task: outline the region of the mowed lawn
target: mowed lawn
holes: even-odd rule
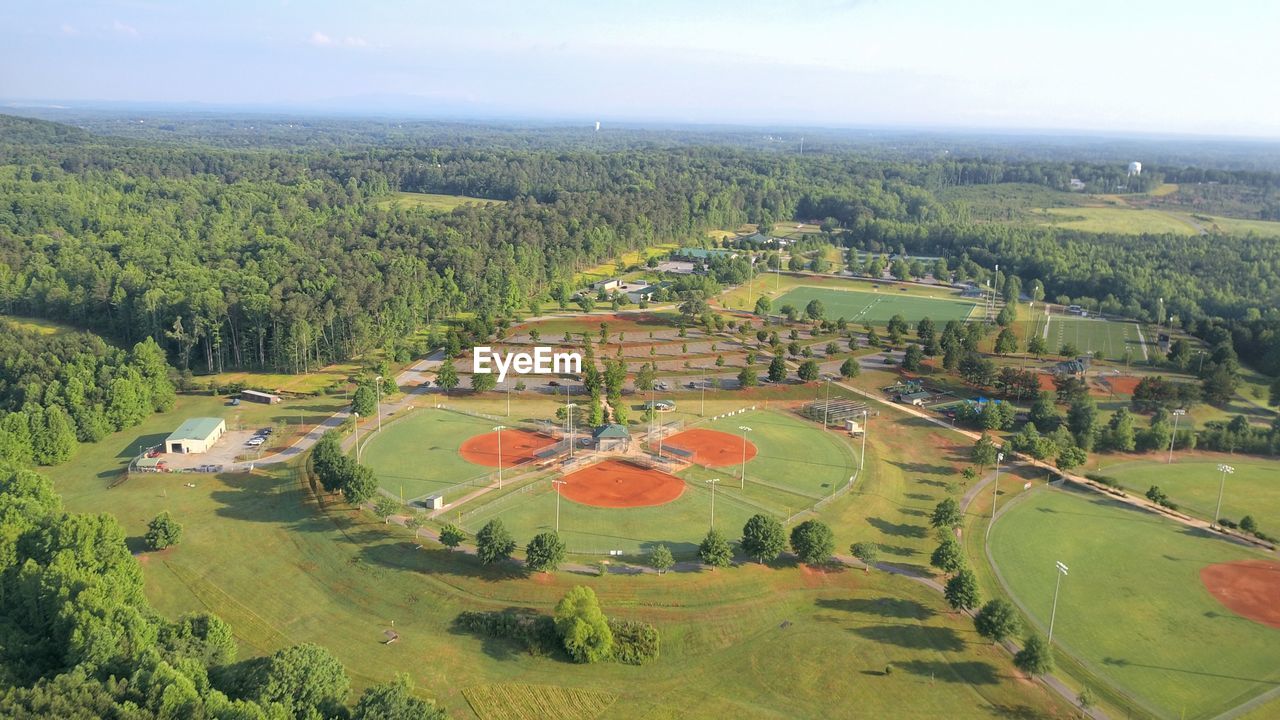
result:
[[[1073,344],[1081,354],[1092,356],[1095,351],[1102,351],[1106,360],[1123,362],[1125,350],[1129,350],[1131,363],[1145,360],[1143,340],[1150,340],[1144,336],[1140,341],[1137,325],[1131,321],[1117,321],[1053,314],[1048,317],[1047,343],[1051,353],[1056,353],[1065,344]]]
[[[994,561],[1017,601],[1044,631],[1048,626],[1056,579],[1055,560],[1067,564],[1070,574],[1062,580],[1054,639],[1099,674],[1164,717],[1209,718],[1280,685],[1280,631],[1232,614],[1206,591],[1199,578],[1200,569],[1210,564],[1262,557],[1244,548],[1185,529],[1179,525],[1083,491],[1044,489],[1026,496],[997,519],[990,539]]]
[[[140,554],[148,597],[167,618],[194,611],[213,611],[231,623],[245,659],[297,643],[317,642],[332,650],[352,675],[355,692],[406,671],[424,695],[435,697],[454,719],[478,718],[463,693],[484,686],[488,712],[517,712],[530,694],[506,683],[547,686],[539,696],[572,698],[598,691],[615,696],[606,718],[710,717],[826,717],[857,716],[978,718],[1067,716],[1064,706],[1041,687],[1015,679],[1008,657],[974,634],[970,620],[948,613],[936,593],[900,577],[854,571],[819,574],[789,566],[770,568],[753,564],[715,571],[598,578],[569,571],[527,578],[510,566],[490,568],[428,542],[419,550],[409,532],[338,504],[319,509],[294,471],[200,478],[195,488],[184,488],[170,476],[152,475],[107,491],[90,476],[68,477],[62,487],[70,511],[114,513],[135,543],[154,514],[169,509],[184,527],[183,542],[166,552]],[[460,611],[529,607],[548,613],[568,588],[582,584],[594,586],[608,614],[652,622],[662,634],[659,660],[641,668],[608,663],[587,666],[527,654],[516,645],[455,631],[452,623]],[[551,707],[544,716],[566,716],[572,708]],[[400,640],[386,646],[384,631],[394,628]],[[513,707],[500,707],[502,695],[510,695]],[[881,674],[890,662],[896,672]]]
[[[968,301],[928,297],[910,294],[889,287],[882,291],[871,292],[802,286],[787,292],[772,302],[773,312],[778,312],[781,307],[789,304],[803,311],[811,300],[819,300],[824,306],[826,317],[834,319],[842,317],[853,324],[885,325],[894,315],[902,315],[908,323],[914,324],[924,317],[929,317],[939,326],[950,320],[965,321],[977,306]]]
[[[1177,459],[1171,464],[1158,461],[1125,463],[1107,466],[1098,472],[1119,481],[1126,489],[1136,493],[1145,493],[1152,485],[1158,485],[1182,511],[1206,519],[1213,519],[1219,492],[1221,473],[1217,467],[1222,461],[1234,468],[1234,473],[1226,476],[1222,494],[1222,517],[1237,521],[1245,515],[1252,515],[1265,532],[1280,532],[1280,464],[1239,457],[1225,458],[1221,460],[1189,460]]]
[[[497,423],[486,419],[445,410],[419,409],[406,416],[384,425],[383,430],[362,443],[361,462],[373,470],[382,488],[407,500],[438,492],[467,480],[481,480],[497,470],[464,460],[458,451],[461,444],[473,436],[490,432]],[[445,496],[445,503],[453,503],[458,498]]]

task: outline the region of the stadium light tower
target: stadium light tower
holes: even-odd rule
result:
[[[743,441],[742,446],[742,467],[740,481],[740,489],[745,489],[745,467],[746,457],[747,439],[746,434],[752,431],[752,428],[745,426],[739,426],[739,430],[743,432],[742,437]]]
[[[498,425],[493,428],[493,432],[497,433],[498,449],[498,471],[499,489],[501,490],[503,486],[503,470],[502,451],[501,432],[507,428],[503,425]]]
[[[1167,463],[1172,463],[1172,454],[1177,431],[1178,421],[1180,417],[1186,415],[1186,410],[1181,408],[1173,409],[1172,413],[1174,420],[1173,430],[1171,434]]]
[[[824,416],[823,429],[826,430],[828,426],[829,408],[830,386],[833,378],[830,374],[825,375],[826,387],[824,405]]]
[[[710,513],[711,522],[710,527],[714,530],[714,501],[716,484],[720,482],[720,478],[713,478],[706,481],[710,487],[711,492]]]
[[[558,535],[560,526],[560,486],[567,484],[567,480],[559,479],[557,480],[552,480],[553,488],[555,489],[556,501],[555,530]]]
[[[1221,505],[1225,483],[1225,479],[1226,475],[1234,473],[1234,468],[1226,464],[1219,464],[1218,469],[1221,474],[1220,487],[1214,519],[1214,526],[1218,528]]]
[[[1054,598],[1051,613],[1051,619],[1048,634],[1048,642],[1051,646],[1053,636],[1054,624],[1056,617],[1056,607],[1058,598],[1058,594],[1062,577],[1068,574],[1068,567],[1060,561],[1056,561],[1057,579],[1055,586]]]
[[[865,464],[865,457],[866,439],[868,431],[868,419],[869,421],[868,409],[863,409],[862,440],[862,446],[859,464],[859,472],[862,470]]]
[[[377,418],[377,431],[381,432],[381,395],[383,376],[379,375],[375,378],[377,398],[375,414]]]
[[[353,411],[352,414],[355,419],[353,429],[355,441],[357,464],[360,460],[359,425],[359,420],[360,416],[358,412]]]
[[[1004,455],[1001,451],[997,456],[995,468],[995,479],[993,485],[993,504],[992,513],[987,532],[988,537],[993,525],[996,513],[996,508],[998,500],[998,488],[1000,464],[1004,460]]]

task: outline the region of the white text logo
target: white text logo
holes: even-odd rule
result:
[[[542,346],[536,347],[533,352],[510,353],[504,356],[494,352],[490,346],[478,346],[473,348],[473,372],[480,374],[492,374],[496,366],[499,382],[504,381],[509,370],[513,370],[518,374],[547,374],[580,373],[582,365],[581,355],[576,352],[554,352],[551,347]]]

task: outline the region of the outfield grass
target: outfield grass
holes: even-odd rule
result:
[[[486,478],[497,470],[463,460],[458,451],[461,444],[473,436],[490,432],[495,425],[494,421],[450,411],[426,408],[415,410],[409,415],[386,424],[383,430],[363,443],[361,461],[375,472],[380,486],[398,497],[408,500],[444,490],[465,481]],[[445,496],[445,503],[453,503],[458,498]]]
[[[1140,494],[1157,484],[1181,510],[1204,519],[1213,519],[1219,491],[1221,474],[1217,466],[1223,461],[1234,468],[1234,473],[1226,477],[1222,502],[1222,517],[1237,521],[1245,515],[1252,515],[1266,531],[1280,530],[1280,464],[1241,457],[1224,457],[1218,460],[1186,460],[1179,457],[1173,464],[1166,464],[1163,460],[1130,462],[1107,466],[1098,472],[1116,480],[1128,490]]]
[[[1096,318],[1083,318],[1070,315],[1054,314],[1049,317],[1047,340],[1050,352],[1055,353],[1066,343],[1074,344],[1080,353],[1091,356],[1096,351],[1102,350],[1107,361],[1123,362],[1125,349],[1129,349],[1132,363],[1144,362],[1143,346],[1139,341],[1138,326],[1132,321],[1101,320]]]
[[[493,704],[496,684],[515,683],[618,696],[607,718],[722,717],[835,717],[854,707],[866,717],[1064,717],[1067,710],[1041,687],[1014,679],[1008,658],[974,635],[970,620],[947,613],[935,592],[899,577],[850,571],[820,574],[789,566],[770,568],[753,565],[716,571],[598,578],[570,571],[527,578],[507,567],[483,568],[472,559],[430,544],[419,550],[408,532],[338,505],[320,510],[295,474],[284,469],[268,475],[202,477],[195,488],[177,487],[167,475],[148,476],[106,492],[88,476],[71,477],[59,488],[72,511],[114,513],[135,543],[154,514],[169,509],[184,526],[183,542],[166,552],[140,555],[149,599],[168,618],[189,611],[213,611],[232,623],[243,657],[266,654],[292,643],[317,642],[331,649],[352,675],[355,692],[404,671],[455,718],[479,718],[464,693]],[[531,657],[513,645],[450,630],[459,611],[530,607],[548,612],[569,586],[591,584],[609,614],[653,622],[662,634],[661,656],[643,668],[611,664],[576,665],[560,659]],[[399,642],[385,646],[383,632],[394,625]],[[518,697],[503,705],[504,712],[524,702]],[[888,662],[897,668],[891,676],[880,674]]]
[[[1251,551],[1084,491],[1042,489],[1027,495],[998,518],[990,538],[993,559],[1014,597],[1044,631],[1048,624],[1056,579],[1055,560],[1068,565],[1071,574],[1063,578],[1053,640],[1085,663],[1088,668],[1163,717],[1205,718],[1214,716],[1280,683],[1280,631],[1233,615],[1202,587],[1198,570],[1209,564],[1260,557]]]
[[[398,192],[391,197],[378,203],[379,208],[385,210],[395,207],[402,209],[422,209],[429,212],[446,213],[461,205],[476,204],[481,205],[491,203],[502,204],[506,201],[488,199],[459,195],[452,195],[428,193]]]
[[[912,325],[924,317],[929,317],[939,326],[950,320],[965,321],[977,306],[972,302],[919,296],[889,288],[874,292],[802,286],[787,292],[773,302],[773,311],[777,312],[783,305],[789,304],[803,311],[809,302],[816,299],[824,305],[827,318],[843,317],[852,324],[859,325],[866,323],[877,325],[886,324],[893,315],[901,314]]]

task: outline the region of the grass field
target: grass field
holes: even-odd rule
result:
[[[1150,208],[1123,205],[1112,207],[1089,207],[1049,208],[1035,211],[1039,218],[1039,224],[1091,232],[1124,234],[1163,233],[1191,235],[1207,232],[1242,234],[1254,233],[1268,237],[1280,237],[1280,222],[1274,222],[1204,215]]]
[[[1217,468],[1221,461],[1234,467],[1234,473],[1227,476],[1223,492],[1222,517],[1238,521],[1243,515],[1252,515],[1266,532],[1280,530],[1280,467],[1277,463],[1238,457],[1224,457],[1219,460],[1187,460],[1179,458],[1172,464],[1156,461],[1130,462],[1107,466],[1098,472],[1115,479],[1132,492],[1143,494],[1153,485],[1158,485],[1182,511],[1206,519],[1212,519],[1217,501],[1221,475]]]
[[[864,324],[883,325],[896,314],[900,314],[910,323],[914,323],[925,317],[929,317],[939,326],[950,320],[965,321],[977,306],[971,302],[918,296],[888,288],[877,292],[803,286],[787,292],[773,302],[774,313],[783,305],[789,304],[803,310],[810,301],[817,299],[824,305],[827,318],[843,317],[854,325]]]
[[[391,197],[378,203],[379,208],[386,210],[394,207],[404,209],[423,209],[429,212],[446,213],[459,206],[471,204],[481,205],[491,203],[501,204],[506,201],[480,198],[458,195],[451,195],[427,193],[397,192]]]
[[[1073,344],[1081,354],[1091,355],[1096,351],[1102,350],[1106,360],[1123,362],[1125,349],[1129,349],[1132,363],[1142,362],[1145,358],[1136,323],[1129,321],[1114,321],[1052,313],[1049,317],[1047,340],[1050,353],[1056,353],[1066,343]]]
[[[678,555],[692,558],[709,525],[711,516],[711,494],[706,479],[719,478],[715,501],[715,524],[731,538],[737,538],[746,519],[760,511],[783,518],[810,506],[846,482],[856,467],[855,453],[837,433],[823,433],[816,424],[782,412],[754,411],[698,425],[739,436],[738,426],[745,425],[753,429],[748,439],[757,446],[758,454],[746,463],[747,487],[740,488],[740,467],[714,468],[693,467],[679,474],[689,483],[681,497],[661,506],[617,509],[593,507],[560,498],[560,532],[571,552],[599,554],[618,549],[631,556],[639,556],[661,542]],[[527,538],[554,527],[557,499],[548,478],[501,496],[486,495],[459,509],[462,515],[449,515],[473,533],[494,517],[499,517],[517,538]]]
[[[490,432],[495,425],[494,421],[445,410],[419,409],[384,426],[383,430],[363,444],[361,461],[372,469],[378,478],[380,486],[398,497],[402,495],[407,500],[443,490],[464,481],[476,479],[496,473],[495,469],[465,461],[459,454],[459,446],[473,436]],[[445,496],[445,503],[454,502],[457,498]]]
[[[1028,495],[998,518],[991,537],[993,559],[1015,598],[1043,630],[1048,624],[1056,577],[1053,563],[1060,560],[1071,569],[1062,584],[1053,638],[1092,670],[1164,718],[1209,718],[1280,684],[1280,632],[1231,614],[1204,589],[1197,573],[1208,564],[1260,557],[1250,551],[1089,493],[1044,489]]]
[[[0,314],[0,321],[6,322],[13,325],[22,330],[34,331],[41,335],[60,335],[77,330],[70,326],[37,318],[7,315]]]
[[[512,683],[618,696],[606,711],[609,718],[740,717],[833,717],[854,706],[867,717],[1065,717],[1065,709],[1041,687],[1013,679],[1008,658],[974,635],[970,621],[946,612],[939,597],[925,587],[882,573],[839,572],[818,575],[800,568],[748,566],[725,571],[597,578],[566,572],[528,578],[507,568],[488,568],[431,544],[419,550],[408,532],[339,505],[319,509],[294,473],[283,471],[268,475],[207,477],[187,489],[164,475],[147,476],[107,491],[89,475],[72,475],[59,483],[70,510],[113,513],[135,543],[155,513],[169,509],[184,526],[183,543],[165,552],[140,555],[149,599],[168,617],[195,610],[215,612],[232,624],[244,657],[269,653],[288,644],[316,641],[331,649],[351,673],[356,691],[404,671],[455,718],[509,717],[498,712],[530,712],[528,703],[562,694],[494,687]],[[609,614],[653,622],[662,632],[661,656],[643,669],[615,664],[577,665],[555,658],[535,658],[511,645],[450,630],[461,610],[530,607],[547,612],[571,585],[592,584]],[[394,623],[400,641],[385,646],[383,632]],[[888,662],[897,668],[891,676],[880,673]]]

